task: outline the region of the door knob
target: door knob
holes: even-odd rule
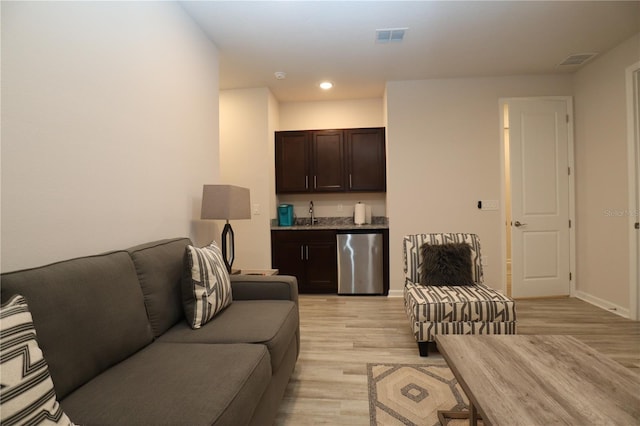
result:
[[[513,224],[517,227],[525,226],[527,225],[526,223],[522,223],[518,221],[517,221]]]

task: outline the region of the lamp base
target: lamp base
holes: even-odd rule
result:
[[[223,259],[229,273],[231,274],[232,270],[232,266],[234,259],[235,255],[234,244],[234,233],[231,226],[227,220],[222,232],[222,243],[221,241],[222,249]]]

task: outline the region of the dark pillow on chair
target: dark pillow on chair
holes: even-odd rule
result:
[[[470,246],[466,243],[429,244],[425,243],[420,247],[422,258],[422,263],[420,269],[421,284],[432,286],[467,286],[474,285],[472,274],[471,251]]]

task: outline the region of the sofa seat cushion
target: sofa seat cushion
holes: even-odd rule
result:
[[[501,293],[484,285],[464,286],[428,286],[407,282],[404,290],[405,304],[407,313],[413,321],[422,322],[465,322],[469,321],[486,322],[500,322],[515,321],[515,306],[514,301]]]
[[[299,322],[297,306],[294,302],[283,300],[244,300],[235,301],[213,319],[199,329],[193,329],[184,321],[177,324],[160,337],[157,341],[164,342],[189,343],[258,343],[266,345],[270,354],[273,372],[277,371],[285,353],[297,331]]]
[[[195,344],[188,345],[156,342],[119,364],[106,371],[71,394],[60,403],[74,423],[85,425],[192,425],[247,425],[271,378],[269,355],[264,345],[234,344],[225,345]]]

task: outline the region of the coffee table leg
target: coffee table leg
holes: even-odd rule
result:
[[[470,426],[477,426],[478,420],[479,419],[477,410],[474,404],[470,401],[469,404],[470,413],[469,418],[469,422]]]
[[[472,426],[477,426],[478,422],[481,419],[476,408],[470,400],[469,405],[469,411],[450,411],[438,410],[438,417],[441,424],[444,425],[448,423],[448,419],[469,419],[469,424]]]

